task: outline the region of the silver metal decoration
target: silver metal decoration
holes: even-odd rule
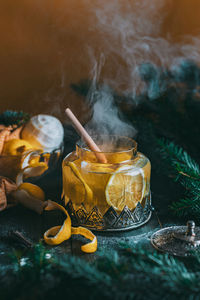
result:
[[[191,251],[195,249],[200,245],[200,227],[195,227],[195,225],[194,221],[188,221],[186,226],[173,226],[161,229],[154,233],[151,238],[151,243],[153,247],[162,252],[165,252],[175,256],[180,256],[185,257],[191,255]]]
[[[88,228],[92,230],[103,231],[121,231],[133,229],[137,228],[148,222],[150,218],[152,213],[151,200],[151,195],[146,199],[144,208],[139,202],[136,207],[132,212],[126,205],[123,210],[120,214],[116,212],[114,208],[112,207],[109,208],[103,216],[96,205],[90,212],[87,212],[83,205],[77,210],[74,209],[72,201],[69,201],[66,206],[67,209],[71,217],[73,226],[83,226]]]

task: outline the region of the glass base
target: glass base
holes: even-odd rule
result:
[[[135,209],[131,212],[129,208],[125,206],[122,212],[119,215],[111,206],[103,216],[102,215],[99,210],[96,206],[88,213],[83,206],[76,210],[74,209],[72,201],[69,201],[66,206],[71,218],[73,226],[82,226],[92,230],[104,232],[124,231],[127,230],[135,229],[143,225],[148,222],[150,218],[152,213],[151,200],[151,195],[146,198],[144,208],[139,202]]]

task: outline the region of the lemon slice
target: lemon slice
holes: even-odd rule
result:
[[[135,208],[138,202],[141,202],[145,194],[146,185],[145,182],[145,177],[143,169],[136,167],[134,168],[130,166],[126,165],[121,167],[116,170],[114,174],[111,175],[105,190],[106,202],[116,210],[121,212],[126,205],[131,211]]]

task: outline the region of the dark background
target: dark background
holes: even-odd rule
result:
[[[96,27],[94,8],[99,6],[99,1],[71,0],[50,1],[28,0],[15,1],[9,0],[1,0],[0,5],[0,101],[1,111],[8,109],[22,109],[33,114],[44,112],[53,114],[62,119],[64,118],[63,110],[68,104],[82,120],[87,119],[87,108],[81,98],[76,95],[70,88],[70,84],[91,76],[90,72],[93,66],[88,49],[88,45],[92,48],[97,58],[101,52],[106,52],[107,45],[104,34]],[[200,23],[200,4],[198,0],[171,0],[157,1],[152,1],[155,8],[160,6],[159,13],[161,20],[159,35],[174,42],[183,41],[185,36],[193,34],[197,36]],[[121,79],[126,74],[126,70],[120,57],[116,57],[106,63],[102,76],[113,78],[117,68],[121,63],[122,70]],[[139,1],[124,1],[124,8],[129,4],[132,11],[137,7]],[[108,5],[109,1],[101,1],[102,5]],[[156,14],[153,22],[157,22]]]

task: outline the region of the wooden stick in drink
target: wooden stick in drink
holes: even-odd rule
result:
[[[97,145],[96,144],[91,137],[83,127],[81,124],[69,108],[68,107],[65,111],[66,114],[79,135],[80,135],[87,145],[95,154],[97,158],[100,163],[107,163],[107,160],[105,156],[101,151]]]

